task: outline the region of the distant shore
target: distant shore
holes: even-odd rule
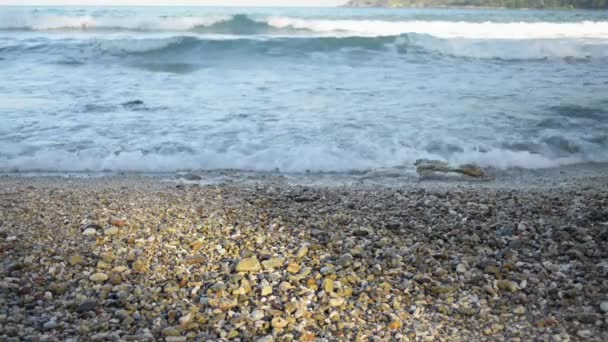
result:
[[[58,177],[0,177],[0,340],[42,338],[75,341],[79,338],[94,340],[182,341],[232,339],[273,341],[288,337],[308,341],[323,337],[329,340],[380,338],[386,340],[433,340],[562,339],[608,340],[608,262],[608,183],[605,178],[582,177],[578,180],[547,186],[498,187],[469,182],[422,182],[399,186],[357,185],[328,187],[293,185],[278,177],[208,185],[184,179],[132,175],[90,178]]]

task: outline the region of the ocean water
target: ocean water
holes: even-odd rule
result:
[[[551,11],[304,8],[190,8],[0,7],[0,171],[123,171],[168,172],[188,169],[305,172],[361,172],[380,168],[409,167],[418,158],[431,158],[457,163],[475,163],[501,169],[554,167],[571,164],[608,161],[608,11]]]

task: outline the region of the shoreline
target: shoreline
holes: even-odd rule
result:
[[[94,172],[82,171],[74,172],[44,171],[0,172],[0,179],[26,179],[37,182],[67,179],[75,180],[100,179],[118,182],[126,182],[144,180],[151,182],[208,185],[234,185],[246,186],[274,184],[284,186],[308,186],[317,188],[352,187],[365,189],[378,187],[395,188],[413,188],[436,189],[459,187],[517,189],[540,189],[588,187],[597,184],[608,184],[608,162],[574,164],[548,168],[530,169],[517,168],[505,169],[489,168],[483,169],[487,176],[482,178],[469,177],[451,173],[435,173],[424,176],[417,174],[413,168],[403,167],[374,169],[366,171],[350,172],[313,172],[293,173],[262,171],[220,170],[189,170],[170,172],[130,172],[114,171]]]
[[[397,187],[372,184],[341,186],[302,186],[275,179],[238,183],[205,184],[138,176],[90,178],[44,177],[0,177],[0,339],[38,338],[71,341],[81,338],[92,340],[189,341],[210,339],[277,340],[353,339],[408,340],[487,340],[544,338],[554,340],[604,340],[608,339],[608,187],[607,178],[582,177],[569,185],[508,187],[468,182],[416,182]]]

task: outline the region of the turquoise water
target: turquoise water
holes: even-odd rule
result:
[[[217,169],[346,172],[411,165],[417,158],[432,158],[455,162],[474,162],[484,166],[538,168],[608,160],[608,11],[416,10],[322,8],[98,8],[0,7],[0,171],[171,171],[187,169]]]

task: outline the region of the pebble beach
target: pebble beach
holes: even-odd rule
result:
[[[465,183],[452,186],[428,186],[421,182],[404,186],[300,186],[271,181],[240,185],[203,185],[184,182],[165,182],[153,177],[111,177],[74,179],[67,177],[1,177],[0,188],[0,341],[195,341],[218,340],[256,341],[531,341],[608,341],[608,183],[605,176],[562,187],[496,187]]]

